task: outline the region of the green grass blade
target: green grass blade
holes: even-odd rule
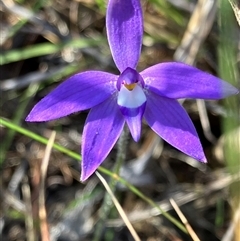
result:
[[[87,39],[82,38],[80,39],[72,40],[64,43],[54,44],[50,43],[46,43],[36,44],[32,46],[26,47],[22,49],[16,49],[5,52],[7,53],[0,54],[0,65],[8,64],[9,63],[27,59],[55,53],[59,52],[65,48],[69,47],[78,48],[85,48],[95,46],[97,46],[105,42],[104,41],[103,38],[93,39]]]
[[[219,72],[220,77],[226,80],[233,85],[239,88],[240,84],[239,82],[240,78],[239,71],[237,64],[238,47],[239,39],[239,26],[237,26],[237,22],[234,16],[234,14],[228,1],[223,0],[219,1],[220,5],[218,18],[219,26],[219,41],[218,50]],[[237,133],[237,129],[240,128],[240,109],[239,105],[240,101],[240,95],[236,95],[228,98],[224,100],[224,105],[228,113],[229,113],[227,117],[223,119],[223,127],[225,139],[225,149],[224,147],[226,165],[231,174],[239,173],[240,167],[240,145],[239,134]],[[239,208],[240,194],[239,189],[240,185],[239,181],[231,185],[230,189],[231,193],[231,197],[233,205],[233,212]]]

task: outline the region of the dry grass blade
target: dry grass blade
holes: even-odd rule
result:
[[[53,131],[49,139],[49,141],[47,145],[44,157],[42,163],[40,172],[41,182],[40,180],[39,199],[39,212],[40,224],[42,240],[46,241],[50,241],[49,234],[48,226],[47,221],[47,215],[45,205],[45,182],[47,170],[48,165],[51,152],[53,144],[55,139],[56,133],[57,132]]]
[[[27,240],[30,241],[35,241],[34,226],[32,211],[31,194],[30,187],[28,182],[28,178],[26,177],[25,176],[24,181],[22,187],[22,191],[24,202],[26,206],[26,214],[25,212],[26,219],[25,217],[26,232]]]
[[[96,174],[102,183],[109,194],[114,204],[123,220],[133,237],[135,241],[141,241],[138,235],[133,227],[124,211],[119,203],[117,199],[111,190],[108,184],[104,178],[99,174],[101,173],[96,172]]]
[[[227,230],[221,240],[222,241],[226,241],[233,240],[234,236],[235,234],[235,238],[234,240],[236,241],[240,240],[240,232],[239,228],[240,224],[240,204],[234,214],[233,220],[230,224]]]
[[[217,0],[199,0],[188,24],[187,30],[185,32],[182,40],[180,45],[176,51],[174,55],[174,59],[178,61],[184,62],[193,65],[198,51],[203,41],[204,41],[210,30],[214,21],[217,8]]]
[[[237,20],[239,25],[240,25],[240,1],[238,0],[229,0],[229,1],[231,5]]]
[[[169,200],[174,209],[177,213],[182,222],[185,226],[188,231],[189,234],[194,241],[200,241],[200,240],[188,222],[188,221],[185,217],[176,203],[173,199],[171,199]]]
[[[207,112],[206,105],[204,100],[199,100],[199,99],[195,102],[197,102],[197,105],[200,118],[201,123],[204,133],[205,136],[211,143],[216,144],[217,140],[216,138],[211,131],[210,121],[209,120]]]

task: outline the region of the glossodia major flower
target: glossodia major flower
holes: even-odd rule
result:
[[[173,146],[188,155],[202,162],[207,162],[196,131],[187,113],[176,99],[181,98],[219,99],[238,93],[237,89],[220,79],[186,64],[173,62],[157,64],[138,73],[136,69],[141,50],[143,31],[143,21],[141,5],[139,0],[109,0],[106,18],[107,37],[115,64],[120,72],[120,76],[100,71],[88,71],[76,74],[61,84],[34,107],[26,119],[27,121],[36,122],[48,121],[60,118],[75,112],[91,109],[86,120],[82,137],[82,164],[81,181],[85,180],[94,172],[107,156],[118,139],[126,122],[134,140],[138,142],[141,132],[141,125],[143,117],[148,124],[160,137]]]

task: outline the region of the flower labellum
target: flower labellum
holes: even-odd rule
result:
[[[186,64],[174,62],[162,63],[150,67],[139,73],[135,70],[140,57],[143,32],[143,20],[140,0],[109,0],[106,17],[107,36],[114,62],[120,72],[120,76],[100,71],[88,71],[76,74],[61,84],[37,104],[27,117],[25,121],[36,122],[49,121],[63,117],[75,112],[91,109],[85,123],[82,139],[82,164],[81,181],[85,181],[94,172],[107,156],[117,141],[126,122],[134,140],[138,141],[141,134],[141,124],[143,117],[152,130],[156,132],[160,137],[173,146],[184,153],[202,162],[207,162],[198,136],[193,124],[185,110],[176,99],[183,98],[220,99],[238,93],[237,89],[226,82],[220,79]]]

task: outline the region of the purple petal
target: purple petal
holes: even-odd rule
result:
[[[140,73],[145,81],[145,87],[154,92],[162,96],[175,99],[180,98],[189,98],[212,99],[220,99],[238,93],[237,89],[228,83],[220,79],[202,71],[196,68],[182,63],[171,62],[169,63],[164,63],[155,65],[147,69]]]
[[[116,90],[115,83],[118,77],[118,76],[109,73],[98,71],[89,71],[80,73],[73,76],[61,84],[49,94],[36,104],[28,116],[27,115],[26,121],[37,122],[43,121],[47,121],[60,118],[68,115],[72,113],[88,109],[102,102],[111,96]]]
[[[152,129],[154,131],[162,138],[167,142],[184,153],[202,162],[206,162],[206,160],[201,144],[194,126],[188,115],[181,105],[175,100],[170,99],[163,97],[161,97],[153,93],[149,92],[149,94],[147,97],[147,104],[144,116],[147,122]]]
[[[82,144],[82,166],[81,181],[85,181],[90,175],[92,175],[99,166],[104,160],[111,150],[119,137],[122,131],[125,122],[117,104],[117,99],[115,95],[98,105],[92,108],[87,118],[85,126],[83,131]]]
[[[108,40],[113,57],[116,65],[122,73],[127,67],[136,68],[139,58],[141,50],[143,30],[143,26],[142,11],[140,0],[109,0],[106,17],[106,25]]]

